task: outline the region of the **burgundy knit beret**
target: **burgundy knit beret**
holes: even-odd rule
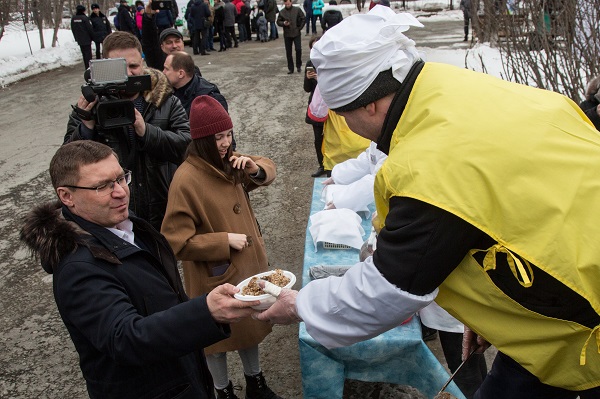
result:
[[[206,95],[202,95],[195,98],[192,103],[189,116],[190,122],[190,131],[192,139],[196,139],[214,135],[218,133],[232,129],[233,127],[232,121],[228,113],[218,101],[211,97]]]

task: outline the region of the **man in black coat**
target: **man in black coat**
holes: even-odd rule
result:
[[[100,11],[100,6],[95,3],[91,5],[92,13],[90,17],[90,21],[94,32],[94,39],[96,50],[96,59],[101,59],[101,45],[105,37],[112,32],[110,23],[105,15]]]
[[[160,398],[203,399],[214,398],[212,380],[202,349],[230,336],[229,324],[249,315],[258,302],[242,302],[232,297],[239,289],[229,284],[219,286],[206,295],[189,300],[185,293],[177,267],[177,261],[166,239],[146,222],[130,214],[128,207],[131,172],[123,169],[112,149],[104,144],[91,141],[78,141],[61,146],[50,163],[50,177],[59,201],[39,206],[27,216],[20,236],[39,258],[45,271],[53,275],[53,291],[58,310],[80,357],[80,365],[90,398],[106,399],[137,398]]]
[[[218,101],[227,112],[228,106],[226,99],[220,92],[216,85],[197,75],[194,70],[194,63],[192,58],[188,53],[180,51],[169,55],[166,59],[164,65],[164,73],[174,89],[174,94],[181,102],[188,116],[193,100],[200,95],[209,95]]]
[[[207,43],[208,27],[206,21],[211,15],[209,6],[202,0],[195,0],[190,10],[188,21],[190,25],[192,25],[193,29],[191,33],[192,37],[192,45],[194,54],[209,55],[206,51]]]
[[[140,37],[135,21],[131,13],[127,0],[121,0],[120,5],[118,9],[118,15],[117,15],[119,30],[131,33],[139,39]]]
[[[76,42],[77,42],[80,47],[83,58],[84,66],[86,70],[89,68],[89,62],[92,57],[91,43],[92,43],[94,36],[94,32],[89,19],[85,14],[86,7],[82,5],[77,5],[76,10],[76,14],[71,19],[71,29]]]

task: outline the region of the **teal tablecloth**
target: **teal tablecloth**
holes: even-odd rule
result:
[[[342,399],[343,395],[344,379],[351,379],[370,382],[384,382],[412,386],[429,398],[433,398],[449,377],[443,366],[438,361],[421,338],[421,327],[416,315],[407,323],[369,340],[357,343],[351,346],[329,350],[319,344],[307,333],[304,323],[300,323],[299,332],[299,346],[304,398]],[[314,245],[307,226],[305,241],[304,261],[302,279],[303,286],[310,282],[309,267],[316,265],[352,265],[359,261],[359,251],[355,249],[324,249],[320,243],[317,252],[314,251]],[[324,204],[320,199],[323,179],[315,179],[311,207],[311,215],[323,209]],[[459,399],[465,399],[459,389],[452,383],[447,390]],[[370,222],[362,214],[365,240],[370,231]]]

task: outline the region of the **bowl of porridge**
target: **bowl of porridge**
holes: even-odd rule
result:
[[[253,309],[260,310],[268,309],[275,302],[276,298],[270,294],[264,292],[258,284],[258,280],[261,279],[272,283],[283,288],[290,288],[296,283],[296,278],[294,274],[288,271],[277,269],[257,274],[244,280],[236,286],[241,290],[233,296],[237,299],[244,301],[260,301],[259,305],[253,307]]]

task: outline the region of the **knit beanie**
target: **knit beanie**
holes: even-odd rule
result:
[[[210,96],[202,95],[195,98],[192,103],[189,116],[190,122],[190,131],[192,140],[213,135],[233,128],[232,120],[227,112],[219,102]]]

